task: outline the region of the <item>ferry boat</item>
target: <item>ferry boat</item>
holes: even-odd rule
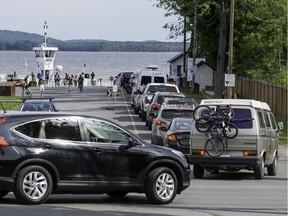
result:
[[[44,27],[44,41],[41,45],[40,47],[35,47],[34,46],[33,51],[35,51],[35,55],[37,63],[39,70],[39,72],[42,76],[43,80],[49,81],[53,80],[54,66],[54,61],[58,48],[56,47],[49,47],[47,44],[47,32],[48,26],[46,20],[43,29]]]

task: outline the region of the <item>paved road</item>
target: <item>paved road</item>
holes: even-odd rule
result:
[[[236,173],[228,172],[221,172],[216,175],[205,173],[204,179],[191,179],[191,186],[180,195],[177,196],[173,203],[166,205],[152,205],[147,202],[145,195],[132,193],[121,199],[114,199],[110,198],[105,195],[52,195],[48,202],[40,206],[27,206],[19,205],[13,195],[14,194],[10,194],[0,201],[0,215],[6,216],[17,215],[26,216],[30,215],[53,216],[60,216],[65,215],[76,216],[87,216],[94,215],[105,216],[109,215],[126,216],[134,215],[138,216],[145,215],[166,216],[170,215],[197,216],[231,216],[254,216],[287,215],[287,149],[282,146],[278,173],[276,177],[267,176],[262,180],[255,180],[252,172],[240,172]],[[146,128],[144,124],[133,112],[129,102],[129,96],[120,92],[117,98],[110,101],[106,95],[107,88],[102,87],[91,87],[84,89],[84,93],[80,94],[75,87],[75,92],[69,93],[65,87],[46,89],[45,96],[54,96],[56,106],[63,111],[76,112],[97,115],[114,121],[132,131],[149,142],[150,138],[150,133]],[[37,96],[37,89],[32,89],[33,93]],[[115,108],[110,111],[109,108]]]

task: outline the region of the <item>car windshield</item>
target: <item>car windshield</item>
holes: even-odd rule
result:
[[[176,87],[172,86],[150,86],[147,91],[148,93],[163,92],[177,92],[177,91]]]
[[[164,100],[164,98],[181,98],[181,96],[169,96],[165,95],[167,96],[158,96],[157,101],[158,104],[162,104]]]

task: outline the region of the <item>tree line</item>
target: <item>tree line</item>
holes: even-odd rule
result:
[[[90,41],[81,40],[77,41],[53,41],[53,43],[49,43],[49,46],[57,46],[59,50],[64,51],[80,51],[103,52],[181,52],[183,48],[182,47],[182,43],[178,42],[167,42],[153,41],[135,42],[129,41],[125,42],[115,41]],[[42,43],[28,40],[4,41],[0,41],[0,50],[14,50],[27,51],[31,51],[33,47],[39,46]]]
[[[166,16],[175,15],[179,17],[179,22],[166,24],[165,28],[170,29],[171,34],[171,38],[181,36],[186,32],[188,40],[190,37],[190,44],[187,49],[192,58],[194,50],[196,57],[205,57],[210,65],[216,69],[216,74],[215,97],[220,97],[224,89],[224,74],[227,73],[229,47],[230,20],[234,16],[233,41],[233,53],[232,70],[235,75],[245,77],[262,80],[287,86],[287,0],[271,0],[267,1],[259,0],[157,0],[156,7],[160,7],[166,9]],[[231,6],[232,1],[235,2],[235,7]],[[231,13],[231,8],[234,8],[234,13]]]

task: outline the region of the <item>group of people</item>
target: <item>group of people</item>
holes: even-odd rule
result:
[[[63,81],[64,86],[68,85],[68,92],[72,92],[72,86],[78,86],[80,93],[84,92],[83,91],[84,82],[84,78],[85,74],[83,73],[82,72],[79,76],[75,75],[71,75],[71,76],[67,73],[65,73],[65,77]],[[26,93],[27,96],[32,96],[32,93],[29,87],[30,87],[30,83],[27,76],[26,76],[24,80],[21,81],[22,89],[22,97]],[[45,88],[45,82],[42,76],[42,74],[38,73],[36,77],[37,77],[38,81],[38,85],[40,89],[40,97],[43,98],[43,96]],[[58,72],[56,72],[55,76],[54,74],[55,87],[60,85],[61,78]],[[91,85],[96,85],[95,74],[93,71],[91,74]]]
[[[68,92],[72,92],[72,86],[78,86],[80,92],[83,92],[84,78],[84,73],[81,73],[79,76],[75,75],[76,76],[72,75],[74,74],[70,75],[67,73],[65,73],[65,76],[63,82],[64,86],[68,85]],[[61,77],[60,76],[57,71],[54,77],[55,85],[56,86],[60,86]]]

